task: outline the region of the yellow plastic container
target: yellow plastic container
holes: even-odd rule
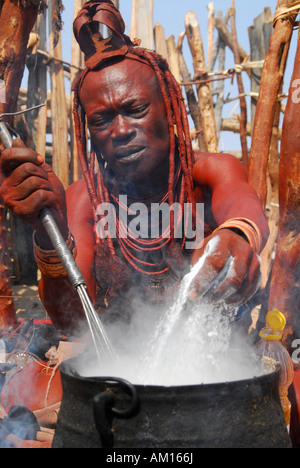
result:
[[[268,313],[266,318],[267,326],[261,330],[259,334],[261,339],[254,347],[255,352],[260,356],[266,356],[276,361],[281,365],[281,369],[279,389],[279,393],[287,427],[289,431],[291,416],[291,404],[288,398],[288,390],[293,381],[294,373],[293,363],[288,352],[281,342],[283,331],[286,326],[286,318],[281,312],[275,309]]]

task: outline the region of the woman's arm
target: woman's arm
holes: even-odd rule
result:
[[[68,188],[66,192],[66,197],[68,217],[68,224],[69,230],[74,238],[76,247],[76,263],[86,282],[91,299],[94,300],[95,295],[94,254],[94,246],[93,219],[91,205],[84,181],[82,180],[75,183]],[[52,278],[43,274],[39,284],[39,291],[41,299],[54,325],[68,334],[79,333],[84,321],[84,314],[81,303],[77,293],[74,289],[67,277],[61,278]]]
[[[245,218],[255,223],[258,227],[262,236],[261,251],[267,241],[269,234],[268,224],[259,199],[255,191],[247,182],[246,174],[243,165],[234,156],[227,154],[215,154],[199,153],[194,167],[193,176],[196,184],[207,187],[211,190],[212,196],[211,204],[212,214],[218,227],[226,221],[230,219]]]

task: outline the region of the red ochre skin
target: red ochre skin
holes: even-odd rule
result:
[[[88,125],[95,148],[100,152],[120,183],[128,180],[141,201],[160,192],[168,183],[169,142],[168,121],[155,73],[149,66],[134,60],[124,60],[113,65],[87,74],[80,92],[80,99],[87,116]],[[94,272],[95,250],[94,220],[90,198],[84,181],[80,180],[64,191],[61,183],[52,170],[35,152],[25,148],[21,141],[15,140],[12,148],[3,151],[1,157],[1,185],[0,194],[6,205],[35,230],[38,243],[42,248],[52,249],[38,217],[41,208],[46,206],[50,208],[65,239],[69,228],[76,240],[77,252],[76,262],[86,281],[91,298],[95,300],[96,282]],[[259,200],[255,192],[248,184],[243,166],[234,156],[222,154],[196,153],[193,174],[197,202],[204,203],[207,220],[218,226],[228,219],[239,217],[247,218],[256,223],[261,232],[264,246],[268,236],[268,226]],[[200,273],[194,283],[194,296],[202,295],[223,269],[230,258],[235,257],[235,271],[221,283],[209,300],[214,301],[223,299],[230,304],[240,304],[246,301],[256,290],[260,275],[260,265],[258,256],[243,237],[227,228],[207,237],[201,249],[193,252],[191,264],[195,264],[202,255],[208,242],[217,235],[219,239],[218,247],[207,256]],[[83,315],[80,301],[67,278],[57,279],[42,276],[39,285],[40,296],[54,325],[67,333],[73,332]]]

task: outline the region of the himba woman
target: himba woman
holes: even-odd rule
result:
[[[167,62],[153,51],[143,49],[124,34],[125,27],[121,15],[110,1],[91,1],[84,5],[74,23],[74,34],[85,56],[86,69],[79,75],[74,86],[74,113],[78,151],[84,178],[70,186],[65,192],[61,183],[51,169],[38,154],[26,148],[19,140],[14,140],[13,148],[2,151],[1,168],[3,180],[0,193],[6,205],[35,230],[34,239],[35,257],[42,276],[39,286],[40,295],[54,325],[70,336],[77,330],[84,318],[81,304],[39,220],[41,207],[49,206],[86,281],[90,295],[103,317],[129,316],[133,301],[138,297],[144,304],[171,299],[185,272],[205,254],[205,259],[191,291],[191,298],[214,302],[224,301],[228,304],[243,304],[257,291],[260,277],[259,255],[267,240],[268,228],[261,205],[253,189],[248,185],[242,164],[231,155],[198,153],[192,150],[187,114],[181,90],[170,71]],[[154,204],[189,204],[193,226],[196,218],[197,204],[204,204],[204,240],[192,250],[186,248],[184,229],[181,238],[175,233],[183,218],[174,216],[171,209],[167,236],[161,229],[157,237],[134,236],[122,220],[125,209],[128,220],[134,219],[130,208],[135,203],[141,203],[149,209]],[[105,235],[100,235],[103,217],[102,204],[109,204],[115,207],[116,236],[112,235],[109,225],[105,227]],[[107,39],[102,36],[100,25],[106,25],[111,33]],[[208,248],[213,240],[216,248]],[[125,195],[129,204],[123,203]],[[88,133],[91,143],[88,149]]]

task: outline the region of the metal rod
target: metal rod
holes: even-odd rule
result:
[[[57,254],[61,261],[74,288],[77,292],[81,301],[89,327],[93,341],[99,361],[102,362],[104,359],[116,357],[100,318],[95,310],[87,291],[87,286],[83,277],[53,217],[48,207],[44,207],[41,211],[40,218]],[[4,114],[0,115],[0,138],[5,148],[11,148],[13,140],[9,131],[5,123],[1,118]],[[6,115],[17,115],[15,114],[5,114]]]
[[[30,112],[36,109],[38,109],[42,107],[45,107],[45,104],[41,104],[27,109],[12,113],[4,113],[0,115],[0,117],[1,119],[6,116],[13,116],[20,115],[25,113]]]
[[[82,284],[77,287],[77,291],[81,299],[92,336],[94,343],[97,343],[96,350],[98,358],[101,363],[103,361],[103,357],[116,360],[116,355],[107,337],[101,321],[92,304],[87,291],[86,285]]]
[[[0,138],[5,148],[10,148],[12,144],[12,138],[10,133],[4,121],[0,120]]]
[[[67,274],[72,284],[75,289],[80,285],[85,283],[81,273],[63,237],[48,207],[41,209],[40,218],[57,254],[63,264]]]

